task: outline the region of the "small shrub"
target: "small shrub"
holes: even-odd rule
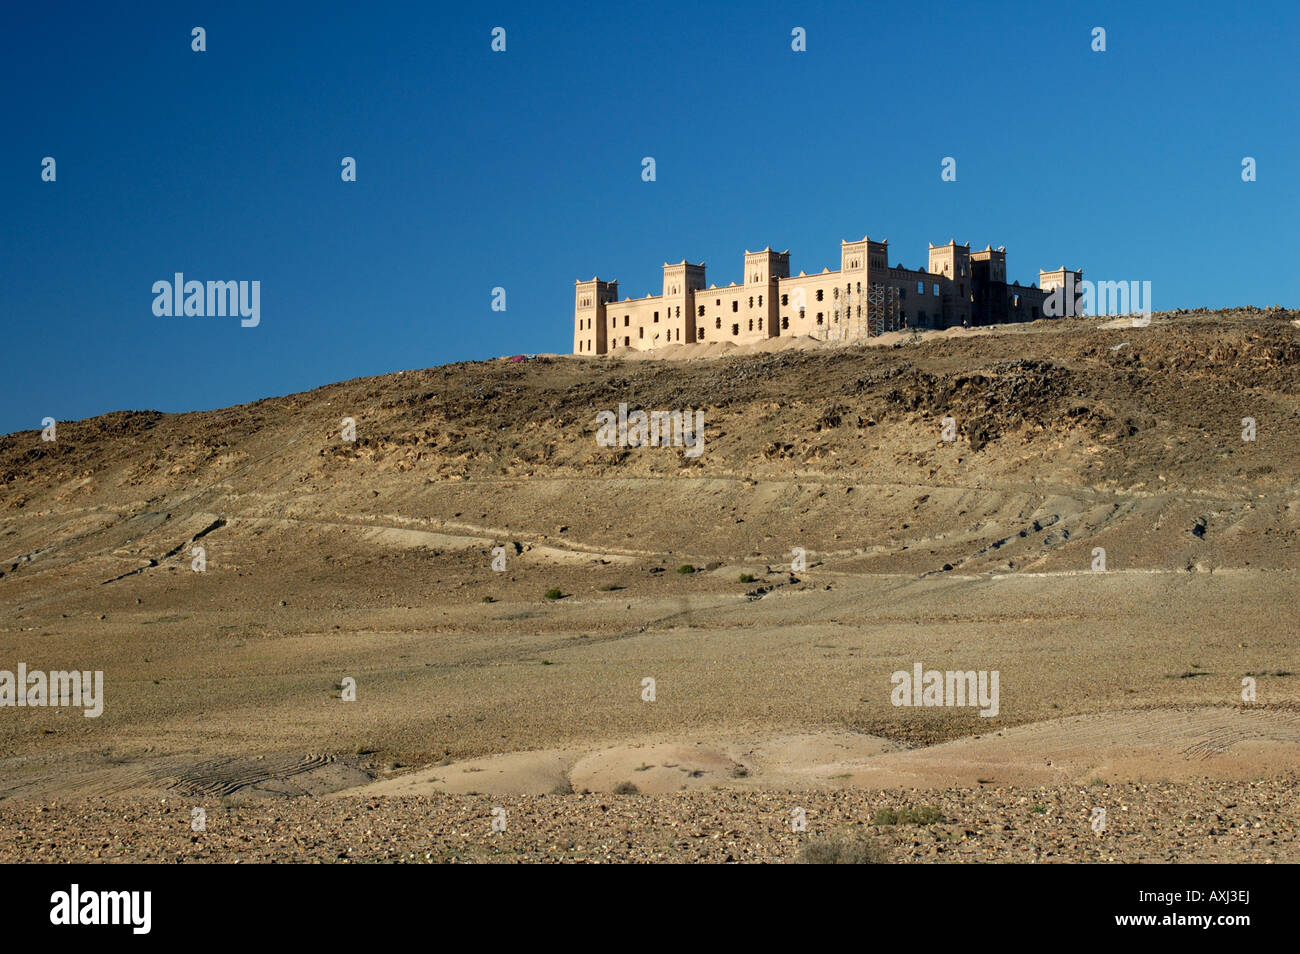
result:
[[[696,568],[692,565],[688,564],[683,564],[678,568],[677,573],[684,575],[688,574],[692,574],[696,572]]]
[[[886,808],[878,809],[874,815],[872,825],[890,825],[905,824],[928,825],[943,821],[943,816],[937,809],[926,806],[918,808],[905,808],[898,812]]]
[[[942,812],[932,807],[924,806],[925,807],[905,809],[899,816],[901,822],[905,824],[928,825],[943,822]]]
[[[561,599],[563,595],[562,591],[558,588],[553,587],[547,590],[544,595],[544,598],[552,601]]]
[[[615,786],[613,793],[619,795],[630,795],[639,793],[638,787],[633,783],[629,781],[624,781]]]
[[[751,574],[747,573],[742,573],[739,578],[739,582],[748,584],[756,581],[756,577]]]
[[[869,839],[845,833],[835,835],[818,837],[807,842],[801,851],[797,861],[803,864],[876,864],[888,862],[888,857],[882,848]]]

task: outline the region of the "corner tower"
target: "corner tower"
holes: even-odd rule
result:
[[[618,280],[605,282],[594,276],[592,280],[575,282],[574,354],[586,356],[607,353],[606,304],[618,298]]]

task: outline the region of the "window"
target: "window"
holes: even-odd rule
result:
[[[899,289],[899,296],[901,301],[905,301],[906,297],[907,289],[904,287]]]
[[[655,311],[653,314],[653,322],[658,324],[659,320],[659,312]]]
[[[816,316],[816,323],[819,325],[823,324],[823,313],[818,312]]]
[[[925,283],[922,281],[918,281],[917,286],[917,295],[924,295],[925,291]]]
[[[715,306],[720,306],[721,302],[720,303],[720,299],[716,299],[715,302]]]
[[[703,328],[699,328],[697,331],[697,340],[704,340],[705,332]]]
[[[822,301],[824,296],[824,290],[818,287],[816,294],[816,301]]]
[[[933,296],[937,298],[940,294],[939,287],[939,283],[933,283]]]
[[[783,316],[781,320],[781,329],[788,329],[789,325],[789,320],[788,316]]]
[[[625,336],[624,341],[625,342],[625,346],[630,346],[630,337]]]
[[[753,308],[754,306],[754,297],[750,296],[748,300],[748,307]]]
[[[758,299],[758,306],[761,307],[763,306],[763,296],[759,294]]]
[[[715,318],[715,329],[721,329],[722,325],[720,316]]]
[[[839,291],[837,285],[833,290],[833,297],[836,301],[839,299]]]
[[[625,316],[625,327],[628,327],[630,324],[630,316],[626,315]]]
[[[733,312],[738,312],[739,300],[733,300],[732,304],[733,308]]]
[[[788,294],[782,294],[780,301],[782,306],[787,306],[789,302],[788,301]]]
[[[644,339],[644,328],[643,326],[638,329],[640,334],[638,335],[639,339]]]
[[[704,317],[705,310],[705,306],[701,305],[698,308],[698,317]]]
[[[749,319],[748,329],[751,333],[754,329],[754,323],[753,318]]]
[[[616,327],[616,316],[611,316],[611,327]]]
[[[732,333],[734,337],[739,334],[739,323],[733,323],[732,328]]]
[[[681,310],[680,306],[677,306],[675,310],[676,312],[676,316],[679,320],[681,316]]]

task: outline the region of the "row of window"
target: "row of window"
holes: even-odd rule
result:
[[[926,281],[917,281],[917,295],[926,294]],[[815,290],[816,301],[824,301],[824,289],[820,288]],[[940,294],[939,283],[932,283],[932,294],[937,298]],[[789,294],[781,294],[781,306],[789,306]],[[853,286],[851,282],[845,286],[845,296],[853,294]],[[705,317],[705,305],[699,305],[697,311],[698,317]],[[739,311],[739,299],[731,301],[733,313]],[[750,308],[755,307],[755,296],[750,296],[748,300]],[[833,297],[838,300],[840,293],[838,286],[833,289]],[[653,312],[653,323],[659,323],[659,311]],[[630,326],[630,315],[624,315],[624,327]],[[617,316],[611,316],[611,327],[617,327]],[[675,318],[681,318],[681,309],[679,305],[675,310]],[[763,295],[758,295],[757,306],[763,307]],[[904,287],[900,292],[900,299],[905,299],[907,291]],[[857,282],[857,293],[861,295],[862,289],[861,282]],[[964,282],[959,288],[959,293],[964,295]],[[715,305],[720,306],[722,301],[715,298]],[[586,327],[591,327],[589,318]]]
[[[653,323],[658,323],[660,318],[660,313],[656,310],[653,314]],[[610,327],[617,327],[617,316],[611,316],[610,323]],[[624,327],[630,327],[630,315],[624,315]],[[680,319],[681,315],[681,310],[679,305],[675,310],[675,317]],[[590,327],[590,319],[586,327]]]
[[[668,329],[666,332],[666,341],[681,341],[681,328],[677,329]],[[624,347],[630,347],[631,336],[623,336],[623,343]],[[616,337],[611,339],[610,344],[611,349],[616,349],[618,346],[618,339]],[[645,327],[639,327],[638,339],[644,339],[645,335]],[[591,345],[589,340],[587,343],[587,350],[591,350]]]

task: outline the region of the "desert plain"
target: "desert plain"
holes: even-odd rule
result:
[[[102,670],[103,714],[87,719],[79,707],[0,707],[0,861],[788,861],[825,856],[829,838],[887,861],[1300,861],[1300,383],[1300,315],[1279,308],[1161,313],[1139,328],[1129,320],[1078,319],[895,336],[848,348],[788,339],[749,349],[682,347],[646,360],[539,356],[465,363],[359,379],[225,409],[178,414],[128,410],[59,424],[54,442],[35,429],[0,437],[0,670]],[[703,449],[598,445],[597,414],[618,408],[704,411]],[[891,675],[915,667],[1000,674],[996,717],[971,706],[897,706]]]

